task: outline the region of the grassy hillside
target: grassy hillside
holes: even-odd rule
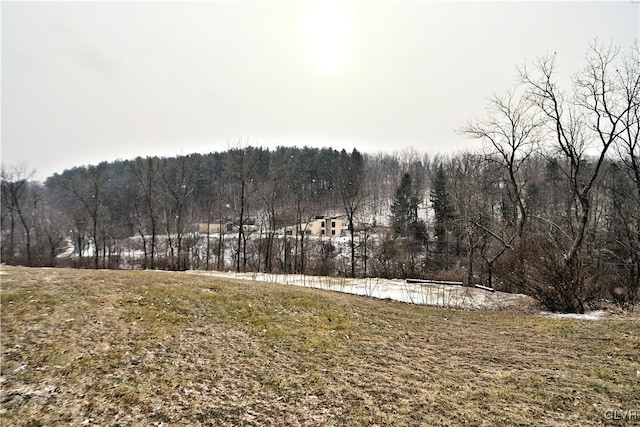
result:
[[[460,425],[630,425],[630,421],[607,419],[640,408],[640,322],[630,319],[582,320],[549,318],[508,312],[472,311],[416,306],[317,290],[262,283],[237,282],[179,273],[8,268],[1,268],[2,425],[164,425]]]

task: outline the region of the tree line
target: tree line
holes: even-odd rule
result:
[[[44,183],[33,182],[26,167],[2,167],[2,262],[14,264],[102,268],[187,269],[217,269],[352,276],[456,278],[470,285],[479,283],[501,290],[530,294],[552,310],[582,312],[606,298],[631,307],[636,302],[640,280],[640,57],[637,46],[628,51],[592,43],[583,67],[563,86],[553,54],[518,68],[518,79],[510,91],[490,98],[485,117],[465,124],[459,132],[480,141],[481,149],[436,157],[410,150],[393,154],[299,147],[281,147],[271,150],[239,143],[225,151],[168,158],[149,157],[73,168],[47,178]],[[309,223],[319,216],[343,219],[345,226],[338,237],[310,235]]]

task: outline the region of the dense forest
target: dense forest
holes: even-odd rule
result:
[[[411,277],[456,278],[468,285],[480,284],[500,290],[530,294],[551,310],[582,312],[608,299],[629,307],[638,299],[640,269],[640,63],[637,47],[626,55],[616,48],[593,45],[586,57],[585,66],[564,89],[558,77],[554,55],[538,59],[530,68],[520,67],[518,82],[510,91],[490,98],[485,117],[463,125],[459,132],[478,141],[478,150],[437,157],[416,151],[374,154],[324,148],[279,147],[271,150],[238,143],[225,151],[165,158],[147,157],[73,168],[47,178],[44,183],[31,181],[26,167],[2,167],[2,262],[35,266],[70,266],[87,268],[206,269],[399,278]],[[310,225],[316,220],[324,227],[319,233]],[[342,225],[327,232],[337,222]]]

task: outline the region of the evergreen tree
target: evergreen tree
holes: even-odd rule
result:
[[[449,232],[453,231],[453,222],[456,217],[455,209],[447,187],[447,178],[441,163],[437,168],[433,181],[430,198],[434,212],[435,219],[434,230],[438,243],[437,248],[440,253],[445,253],[448,260]]]
[[[418,218],[418,212],[419,198],[413,184],[410,174],[405,173],[402,178],[400,183],[395,192],[391,208],[391,220],[396,237],[401,237],[400,244],[401,274],[404,276],[413,276],[419,273],[423,250],[427,240],[427,233],[426,224],[422,220]]]
[[[396,189],[391,207],[391,221],[395,234],[401,237],[409,237],[414,224],[418,221],[418,198],[413,188],[412,179],[409,173],[405,173],[402,178],[400,184]]]

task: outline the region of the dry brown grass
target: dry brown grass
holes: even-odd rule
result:
[[[518,425],[522,426],[632,424],[634,420],[608,420],[605,410],[640,410],[640,325],[633,319],[578,320],[549,318],[509,312],[459,310],[418,306],[316,290],[261,283],[237,282],[179,273],[3,268],[1,279],[1,415],[2,425],[154,425],[173,426],[196,425]]]

